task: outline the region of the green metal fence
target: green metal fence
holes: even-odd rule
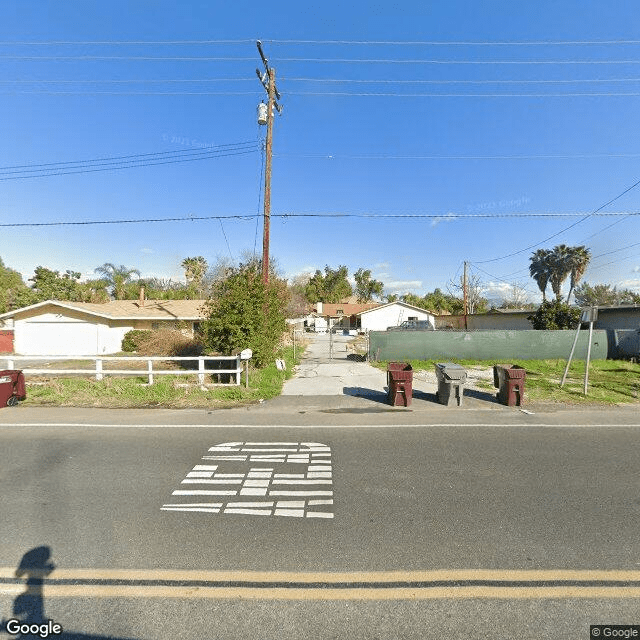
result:
[[[501,361],[536,359],[568,358],[576,332],[572,330],[544,331],[536,330],[494,330],[490,331],[458,332],[446,331],[416,331],[370,332],[369,337],[369,360],[377,360],[440,359],[444,361],[459,359],[471,359]],[[591,359],[606,359],[608,348],[606,330],[593,330],[591,353]],[[588,331],[581,331],[574,355],[575,359],[586,359],[588,335]]]

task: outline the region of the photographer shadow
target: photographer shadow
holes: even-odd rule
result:
[[[59,624],[62,628],[61,632],[44,635],[44,628],[51,622],[45,615],[43,588],[46,580],[55,569],[55,565],[51,560],[51,550],[49,546],[40,546],[32,549],[24,554],[15,573],[15,579],[8,579],[6,582],[19,584],[26,576],[25,591],[14,599],[10,618],[0,620],[0,632],[8,633],[10,638],[18,640],[40,640],[45,637],[57,640],[135,640],[131,638],[118,638],[110,635],[106,636],[90,634],[65,630],[65,624],[63,620],[53,620],[51,624]],[[20,628],[24,629],[25,625],[35,631],[23,633]],[[49,581],[55,585],[55,578]],[[40,634],[36,628],[43,630]]]

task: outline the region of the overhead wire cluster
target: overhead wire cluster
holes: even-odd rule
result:
[[[204,148],[196,149],[186,149],[115,156],[81,160],[7,166],[0,167],[0,181],[14,180],[106,171],[189,162],[256,153],[260,150],[259,142],[254,141],[218,145],[208,145]]]
[[[312,96],[422,98],[483,98],[638,97],[640,40],[492,41],[455,41],[265,40],[274,47],[272,62],[285,68],[278,76],[287,95]],[[38,63],[32,77],[0,77],[0,93],[70,95],[211,95],[260,95],[243,67],[236,76],[227,71],[256,58],[243,52],[256,41],[242,39],[234,40],[88,41],[0,41],[0,58],[8,63]],[[197,149],[145,153],[82,160],[0,167],[0,181],[125,169],[188,162],[255,153],[262,149],[259,140]],[[639,185],[640,180],[592,212],[530,212],[471,214],[372,214],[352,212],[271,214],[282,219],[311,217],[428,218],[461,219],[511,217],[581,217],[577,221],[536,243],[497,258],[473,261],[476,266],[516,256],[543,244],[595,216],[615,216],[619,219],[588,237],[592,238],[638,212],[602,212],[608,206]],[[283,156],[366,159],[375,160],[410,159],[418,160],[632,158],[640,154],[593,153],[583,154],[443,156],[431,155],[354,155],[278,154]],[[104,77],[101,62],[185,63],[182,77],[141,77],[136,70],[133,77]],[[244,216],[215,216],[138,220],[67,222],[42,224],[108,224],[219,219],[254,219],[256,215]],[[314,56],[305,52],[314,47],[344,46],[356,51],[365,51],[364,55]],[[425,56],[413,57],[385,54],[409,46],[425,51]],[[456,47],[477,47],[478,56],[459,58]],[[151,46],[173,48],[165,54],[127,49]],[[65,63],[87,63],[86,77],[75,77],[78,68]],[[228,70],[218,76],[202,72],[213,64]],[[585,50],[585,54],[565,56],[563,50],[568,46]],[[557,69],[565,75],[550,77],[537,72]],[[302,63],[305,70],[319,69],[318,75],[296,73]],[[490,72],[489,77],[471,76],[464,70]],[[494,72],[514,69],[520,75],[498,76]],[[85,53],[88,46],[107,48],[107,52]],[[58,77],[51,77],[48,63],[56,63]],[[234,47],[234,53],[220,55],[217,48]],[[375,69],[368,78],[364,72],[352,73],[352,69]],[[303,54],[289,53],[292,47],[305,47]],[[82,54],[67,49],[82,45]],[[371,55],[372,46],[386,55]],[[584,77],[583,69],[599,71]],[[455,75],[442,78],[441,70]],[[349,69],[333,77],[337,69]],[[247,90],[233,88],[246,83]],[[481,92],[467,90],[482,86]]]

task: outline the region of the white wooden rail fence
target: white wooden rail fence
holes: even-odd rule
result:
[[[95,372],[96,380],[102,380],[105,375],[147,375],[149,385],[153,384],[153,375],[198,375],[198,384],[204,384],[206,374],[232,374],[235,378],[235,384],[240,386],[242,368],[240,355],[232,356],[206,356],[184,357],[154,356],[133,356],[113,357],[103,356],[99,357],[91,356],[11,356],[0,358],[0,361],[5,360],[7,364],[7,369],[14,369],[14,363],[19,360],[36,361],[66,361],[89,360],[95,362],[95,367],[91,369],[74,369],[26,368],[22,369],[25,374],[85,374]],[[160,361],[198,361],[198,370],[159,370],[153,369],[153,363]],[[126,369],[102,369],[104,361],[147,361],[147,369],[134,370]],[[205,361],[235,361],[235,368],[225,369],[205,369]]]

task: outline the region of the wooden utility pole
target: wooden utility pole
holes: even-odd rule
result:
[[[274,109],[281,113],[281,106],[275,101],[281,97],[275,85],[276,70],[268,65],[268,61],[263,51],[261,42],[257,40],[257,47],[266,70],[264,76],[258,69],[256,72],[267,93],[268,97],[266,120],[267,131],[265,145],[265,169],[263,242],[262,275],[264,283],[268,283],[269,271],[270,213],[272,161],[273,125]]]
[[[463,279],[463,301],[464,319],[465,331],[468,329],[467,322],[468,307],[467,290],[467,263],[465,260],[464,264]]]

